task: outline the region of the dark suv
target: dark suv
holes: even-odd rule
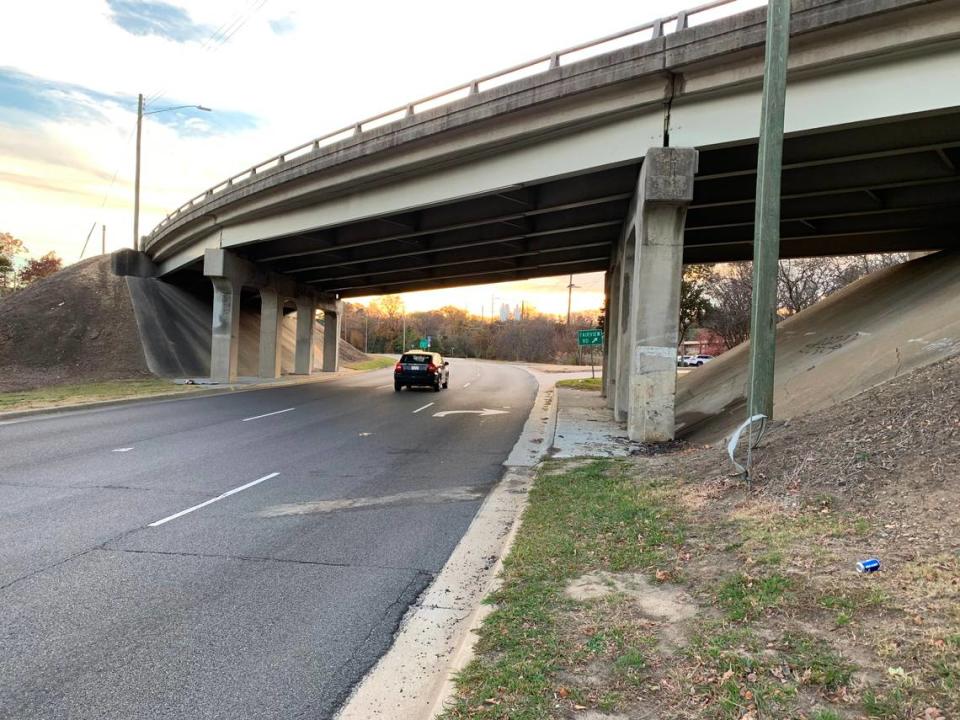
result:
[[[448,367],[449,363],[443,360],[440,354],[427,351],[410,351],[403,354],[395,367],[394,378],[394,388],[398,393],[404,385],[408,388],[415,386],[430,386],[437,392],[448,387],[449,375]]]

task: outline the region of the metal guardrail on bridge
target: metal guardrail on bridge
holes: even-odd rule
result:
[[[149,234],[150,239],[176,218],[193,207],[242,181],[256,177],[261,172],[279,167],[291,160],[317,151],[321,148],[358,135],[366,131],[389,124],[505,84],[603,53],[687,29],[695,17],[700,22],[710,21],[713,17],[698,17],[728,6],[749,4],[751,8],[758,4],[749,0],[714,0],[704,4],[599,38],[542,56],[419,99],[405,105],[377,114],[304,143],[248,168],[197,195],[166,216]]]

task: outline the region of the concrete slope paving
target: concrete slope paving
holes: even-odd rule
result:
[[[868,276],[823,301],[780,323],[777,329],[777,346],[774,414],[780,420],[826,408],[899,375],[960,353],[960,250],[929,255]],[[745,404],[749,343],[745,343],[677,380],[677,421],[682,437],[709,442],[719,439],[746,418]]]
[[[394,393],[389,370],[326,383],[30,419],[0,427],[0,615],[0,718],[47,717],[330,718],[350,688],[389,645],[398,620],[443,565],[491,487],[526,418],[536,387],[530,376],[520,368],[452,360],[451,390]],[[436,418],[434,412],[497,409],[501,414],[456,413]],[[249,483],[250,487],[186,513],[178,514]]]

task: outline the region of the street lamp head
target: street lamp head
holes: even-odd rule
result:
[[[197,105],[199,106],[196,106],[196,109],[203,111],[210,112],[212,112],[211,108],[206,107],[201,105]]]

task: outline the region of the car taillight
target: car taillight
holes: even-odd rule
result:
[[[428,372],[430,373],[434,373],[437,371],[437,367],[434,363],[430,363],[427,368]]]
[[[398,362],[395,367],[395,372],[397,373],[402,372],[403,368],[402,369],[402,364]]]

